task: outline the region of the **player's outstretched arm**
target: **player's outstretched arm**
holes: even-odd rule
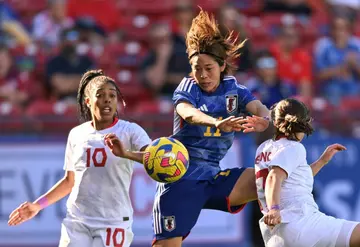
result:
[[[262,132],[266,130],[269,126],[270,112],[266,106],[262,104],[259,100],[256,100],[252,101],[246,105],[246,110],[252,114],[254,115],[251,117],[247,117],[245,123],[244,121],[243,127],[245,127],[243,132],[245,133],[256,132]]]
[[[268,207],[269,212],[265,215],[264,220],[265,223],[270,226],[274,226],[280,223],[281,223],[280,208],[280,199],[281,185],[283,181],[287,178],[287,173],[282,168],[275,166],[273,166],[267,177],[265,187],[265,193],[266,203]]]
[[[340,151],[346,150],[346,147],[342,146],[344,145],[337,144],[333,144],[329,146],[328,146],[324,152],[317,161],[316,161],[310,165],[313,173],[313,176],[317,175],[318,172],[332,159],[334,155]]]
[[[63,179],[62,179],[55,185],[45,194],[40,197],[35,201],[33,203],[29,202],[25,202],[22,204],[11,213],[9,217],[8,225],[13,226],[21,224],[31,219],[38,214],[39,211],[52,204],[60,200],[66,196],[70,193],[74,184],[74,176],[75,176],[73,171],[67,171]]]
[[[114,134],[107,134],[104,139],[105,143],[110,149],[112,153],[116,156],[123,158],[129,159],[140,163],[143,163],[143,158],[144,154],[143,150],[146,148],[144,147],[139,151],[133,152],[135,151],[125,150],[125,149],[122,144],[118,137]]]
[[[192,104],[186,102],[182,102],[176,105],[176,110],[179,115],[187,122],[194,125],[200,125],[214,127],[219,129],[224,132],[239,131],[243,130],[242,124],[244,120],[238,116],[237,118],[232,116],[222,120],[219,120],[206,114],[195,108]]]

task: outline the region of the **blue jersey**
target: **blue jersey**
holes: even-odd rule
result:
[[[219,163],[233,143],[234,136],[234,132],[223,132],[218,129],[205,126],[195,125],[189,124],[180,117],[175,110],[174,123],[174,130],[173,137],[184,144],[188,150],[190,158],[190,165],[188,170],[184,177],[185,179],[207,180],[215,176],[220,170]],[[173,100],[174,106],[181,102],[188,102],[204,113],[215,118],[224,119],[230,116],[238,116],[240,112],[244,112],[247,104],[256,99],[247,88],[238,84],[236,78],[232,76],[225,76],[223,80],[214,93],[209,93],[205,92],[196,84],[195,80],[189,77],[185,77],[174,92]]]

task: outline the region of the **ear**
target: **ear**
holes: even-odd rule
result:
[[[85,104],[88,105],[86,106],[90,108],[90,100],[87,96],[85,99]]]
[[[225,63],[221,66],[220,67],[220,71],[223,72],[224,72],[224,71],[226,67],[226,62],[223,62]]]

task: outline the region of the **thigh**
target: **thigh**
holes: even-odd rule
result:
[[[133,239],[134,235],[131,229],[131,227],[114,226],[110,226],[106,228],[98,228],[93,231],[94,241],[92,247],[128,247],[130,246]]]
[[[92,238],[91,233],[87,227],[83,224],[77,221],[73,221],[65,218],[61,226],[61,236],[59,244],[59,247],[87,247],[92,245]]]
[[[246,203],[252,200],[256,200],[257,194],[256,195],[255,174],[254,169],[250,168],[235,168],[222,171],[215,177],[214,182],[212,186],[212,192],[211,196],[206,203],[204,208],[211,209],[219,210],[232,213],[236,213],[240,211],[244,207]]]
[[[181,239],[186,237],[194,226],[203,207],[208,196],[208,181],[184,180],[180,180],[179,182],[168,184],[158,183],[157,192],[155,197],[153,211],[153,218],[154,240],[153,245],[158,246],[168,246],[166,245],[158,245],[164,240],[171,239],[175,247]]]

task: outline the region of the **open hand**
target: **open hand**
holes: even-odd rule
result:
[[[214,126],[224,132],[241,131],[243,128],[242,123],[246,122],[245,121],[244,118],[240,117],[237,117],[231,116],[227,118],[222,120],[217,120]]]
[[[262,117],[257,116],[253,115],[255,116],[247,116],[245,120],[243,125],[242,123],[242,127],[244,128],[243,132],[245,133],[256,132],[262,132],[266,130],[269,126],[269,121],[266,119]]]
[[[13,226],[21,224],[31,219],[38,214],[38,213],[41,209],[40,205],[39,205],[36,203],[25,202],[22,204],[17,208],[10,214],[8,224],[9,226]]]
[[[109,148],[112,153],[116,156],[124,158],[128,157],[127,156],[127,149],[126,151],[123,145],[119,139],[115,134],[111,133],[112,134],[107,134],[104,139],[105,143]]]
[[[346,150],[346,147],[340,144],[336,144],[338,143],[334,144],[333,144],[327,147],[323,154],[321,155],[320,160],[326,164],[327,163],[332,159],[334,155],[340,151]]]

